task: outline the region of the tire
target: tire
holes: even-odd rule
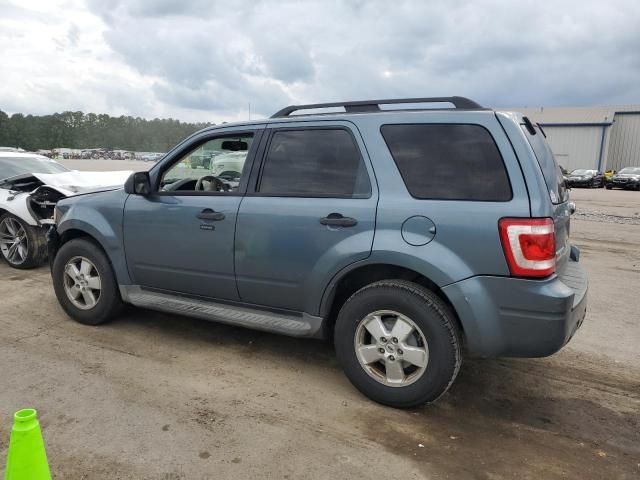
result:
[[[606,189],[609,190],[611,190],[613,187],[610,185],[606,185]]]
[[[345,373],[354,386],[366,396],[379,403],[396,408],[409,408],[435,401],[446,392],[456,378],[462,362],[460,334],[458,330],[454,313],[437,295],[422,286],[403,280],[382,280],[364,287],[351,296],[341,308],[335,326],[334,340],[337,357]],[[384,331],[390,335],[394,331],[386,313],[376,316],[370,314],[382,312],[400,313],[395,322],[402,320],[406,323],[412,323],[414,328],[407,341],[420,348],[419,335],[426,341],[427,363],[422,369],[404,361],[400,362],[403,380],[393,386],[389,384],[388,362],[399,363],[385,349],[396,345],[397,358],[409,352],[401,352],[398,348],[413,349],[405,342],[393,343],[396,339],[391,335],[385,344],[376,341],[371,334],[366,322],[377,324],[376,320],[366,320],[379,317],[387,327]],[[369,351],[374,355],[384,350],[385,360],[362,365],[356,350],[363,336],[364,327],[365,348],[377,346]]]
[[[69,316],[80,323],[88,325],[98,325],[106,322],[117,316],[123,306],[115,276],[108,258],[101,248],[92,241],[85,238],[78,238],[65,243],[58,252],[52,265],[52,276],[55,293],[60,304]],[[64,272],[68,265],[73,264],[81,271],[83,260],[87,260],[91,268],[87,270],[86,278],[94,278],[98,276],[100,289],[89,288],[96,285],[88,281],[83,284],[84,288],[90,290],[95,303],[91,305],[84,293],[80,293],[74,303],[67,292],[70,288],[66,282],[75,282]],[[78,305],[85,303],[84,309]]]
[[[42,265],[45,261],[47,257],[47,250],[45,233],[42,228],[32,226],[28,224],[20,218],[9,213],[0,215],[0,255],[11,267],[18,269],[31,269]],[[12,231],[22,237],[20,250],[13,249],[8,243],[1,243],[3,240],[8,241]]]

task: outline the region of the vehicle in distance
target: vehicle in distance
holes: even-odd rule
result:
[[[600,188],[605,186],[605,177],[603,173],[592,169],[576,169],[566,176],[566,182],[569,187],[577,187]]]
[[[45,261],[47,253],[45,235],[46,230],[53,222],[53,209],[59,199],[85,192],[121,187],[131,172],[75,172],[48,158],[38,154],[0,151],[0,255],[12,268],[23,269],[37,267]]]
[[[606,187],[608,189],[616,188],[640,190],[640,167],[625,167],[612,176],[610,181],[607,182]]]
[[[150,171],[132,174],[123,189],[61,200],[56,207],[56,225],[49,234],[53,283],[60,305],[77,321],[95,326],[115,317],[124,303],[295,336],[333,338],[339,361],[351,382],[372,400],[395,407],[410,407],[435,400],[450,387],[460,368],[463,350],[474,356],[549,356],[566,344],[583,321],[586,307],[587,277],[569,240],[569,222],[573,209],[559,168],[540,128],[520,114],[486,109],[463,97],[368,101],[286,107],[270,119],[205,128],[177,145]],[[240,175],[232,183],[218,169],[224,154]],[[453,108],[418,109],[407,104],[421,102]],[[225,152],[203,166],[204,152]],[[345,110],[341,113],[316,113],[324,107]]]

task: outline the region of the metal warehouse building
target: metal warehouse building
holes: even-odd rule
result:
[[[627,166],[640,166],[640,105],[625,105],[623,106],[597,107],[560,107],[514,108],[542,126],[559,164],[570,171],[577,168],[597,169],[603,171],[608,169],[619,170]]]

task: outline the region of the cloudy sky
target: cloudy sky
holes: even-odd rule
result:
[[[216,122],[248,119],[250,102],[253,118],[269,115],[286,104],[354,99],[451,95],[466,95],[488,106],[576,105],[640,103],[640,1],[484,0],[471,1],[261,0],[239,1],[227,0],[0,0],[0,110],[39,114],[68,110]]]

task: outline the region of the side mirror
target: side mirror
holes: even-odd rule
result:
[[[574,202],[570,201],[568,204],[570,215],[572,215],[574,214],[576,210],[576,206]]]
[[[146,172],[136,172],[131,175],[127,180],[124,187],[126,193],[130,194],[145,195],[149,195],[151,192],[151,186],[149,174],[145,171]]]

